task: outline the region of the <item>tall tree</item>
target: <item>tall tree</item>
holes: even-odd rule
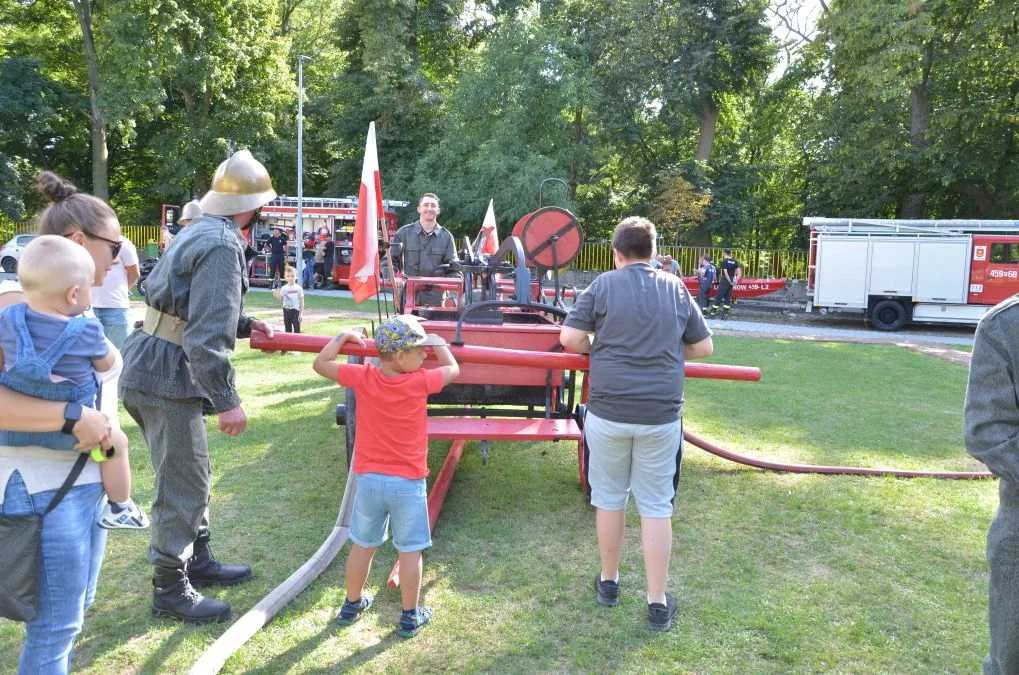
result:
[[[1016,56],[1019,6],[985,0],[899,0],[882,4],[846,0],[831,4],[831,11],[820,20],[821,38],[813,44],[823,86],[818,97],[810,145],[810,180],[826,188],[810,200],[817,212],[912,217],[958,214],[991,216],[1016,210],[1014,175],[1009,171],[1016,153],[1015,125],[1006,120],[1015,113],[1019,63]]]
[[[101,88],[99,70],[99,54],[96,46],[93,28],[93,0],[70,0],[77,16],[82,36],[83,51],[88,73],[87,88],[90,107],[89,117],[92,153],[92,193],[102,199],[109,199],[108,168],[107,164],[108,156],[106,137],[106,116],[101,96]]]
[[[405,194],[414,179],[417,159],[437,139],[436,118],[445,90],[455,79],[465,43],[459,20],[464,2],[449,0],[352,0],[345,5],[335,28],[339,46],[345,57],[341,69],[334,78],[323,105],[330,118],[324,127],[331,136],[330,151],[333,161],[329,190],[345,195],[357,185],[364,137],[370,121],[376,121],[378,149],[386,195]]]
[[[275,174],[292,165],[280,142],[280,131],[290,140],[296,104],[295,85],[287,60],[290,42],[278,34],[278,6],[274,0],[240,0],[230,3],[206,0],[167,1],[155,10],[124,18],[117,24],[121,34],[145,35],[141,48],[154,67],[138,78],[136,89],[148,92],[160,105],[159,123],[149,127],[143,146],[159,160],[151,191],[184,199],[207,192],[214,168],[234,149],[251,148]]]

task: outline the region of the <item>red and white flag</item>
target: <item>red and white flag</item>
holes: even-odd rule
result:
[[[490,200],[489,206],[481,228],[482,235],[487,235],[479,253],[493,255],[498,251],[499,243],[496,227],[497,227],[493,204],[494,200]]]
[[[383,212],[381,184],[377,154],[374,122],[371,121],[367,137],[360,185],[358,206],[352,244],[351,274],[348,285],[356,304],[375,295],[378,291],[379,258],[378,253],[378,224]]]

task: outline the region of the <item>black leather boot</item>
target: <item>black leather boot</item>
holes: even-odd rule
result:
[[[232,613],[229,604],[219,600],[202,596],[191,584],[184,568],[168,568],[156,567],[153,579],[154,590],[153,594],[152,615],[158,617],[167,617],[193,624],[201,624],[230,621]]]
[[[210,533],[205,532],[196,539],[192,556],[187,563],[187,574],[192,584],[196,587],[205,587],[215,585],[230,586],[242,583],[252,578],[252,572],[249,565],[224,565],[217,561],[213,556],[209,546]]]

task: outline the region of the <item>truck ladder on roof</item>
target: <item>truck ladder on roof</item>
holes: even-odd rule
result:
[[[824,234],[852,233],[882,235],[933,235],[940,236],[980,232],[995,232],[1019,234],[1019,220],[966,220],[962,219],[932,220],[863,219],[845,218],[805,217],[802,224]]]

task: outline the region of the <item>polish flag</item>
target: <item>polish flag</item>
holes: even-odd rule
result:
[[[348,285],[355,302],[359,303],[377,294],[379,265],[378,250],[378,224],[383,212],[381,185],[376,146],[374,122],[371,122],[366,142],[364,159],[359,192],[359,198],[352,245],[351,274]]]
[[[490,200],[487,212],[482,225],[481,231],[483,235],[487,235],[479,253],[493,255],[498,251],[499,243],[496,227],[496,222],[493,205],[494,200]]]

